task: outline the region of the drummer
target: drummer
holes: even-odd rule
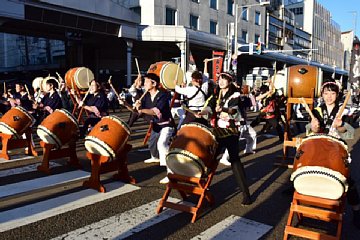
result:
[[[323,83],[321,90],[321,94],[323,101],[323,103],[312,111],[315,118],[311,120],[311,132],[316,133],[332,134],[332,130],[341,133],[347,132],[346,127],[345,117],[341,118],[335,118],[339,110],[339,104],[338,100],[339,94],[339,86],[334,82],[330,82]],[[356,187],[355,183],[350,176],[348,180],[349,188],[347,193],[347,197],[348,203],[352,206],[353,212],[353,222],[356,227],[360,229],[360,201],[358,193]]]
[[[221,153],[226,149],[228,149],[229,155],[229,160],[231,164],[232,170],[236,180],[242,191],[243,198],[242,199],[242,205],[248,205],[252,203],[252,201],[246,181],[245,171],[243,165],[240,160],[239,153],[239,132],[238,128],[240,125],[241,116],[239,108],[240,102],[240,93],[232,83],[235,77],[230,73],[224,72],[219,75],[219,85],[216,92],[220,93],[219,96],[213,95],[208,101],[207,107],[200,112],[199,115],[210,114],[214,111],[216,112],[217,121],[214,127],[214,132],[217,138],[219,144],[217,154]]]
[[[22,83],[16,83],[15,86],[15,93],[11,95],[5,94],[4,96],[12,107],[17,106],[21,106],[28,111],[32,111],[32,106],[31,95],[30,97],[25,89],[25,85]]]
[[[177,85],[177,81],[175,78],[174,82],[175,88],[175,92],[184,95],[187,99],[188,103],[187,106],[192,112],[196,113],[200,112],[203,108],[208,95],[208,82],[203,83],[203,75],[198,71],[194,71],[191,75],[191,86],[181,87]],[[187,111],[184,119],[182,124],[186,124],[191,122],[195,122],[203,124],[208,126],[208,121],[202,117],[196,116],[188,111]]]
[[[75,90],[71,88],[71,94],[74,95],[76,100],[79,105],[79,107],[83,107],[83,109],[89,112],[89,117],[85,121],[83,128],[80,131],[80,137],[84,137],[89,130],[97,123],[101,120],[102,117],[108,115],[108,102],[107,97],[101,87],[100,83],[95,80],[91,80],[89,88],[89,94],[82,100],[75,94]]]
[[[144,78],[144,87],[147,92],[141,101],[137,100],[135,103],[135,108],[139,114],[144,114],[144,118],[153,125],[152,132],[149,141],[149,146],[151,158],[144,161],[146,163],[154,163],[159,162],[161,166],[166,166],[166,155],[168,151],[171,137],[173,136],[175,124],[171,114],[169,104],[170,96],[167,92],[159,90],[160,84],[160,79],[155,73],[147,73]],[[166,184],[170,181],[166,176],[165,178],[161,179],[160,183]],[[167,173],[171,172],[167,166]]]
[[[34,103],[33,105],[33,109],[39,109],[40,113],[37,120],[38,124],[40,122],[47,116],[57,109],[63,108],[62,107],[62,103],[61,98],[57,91],[58,86],[58,82],[54,79],[48,79],[46,83],[45,89],[46,93],[39,104],[38,103]]]

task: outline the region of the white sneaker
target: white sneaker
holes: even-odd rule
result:
[[[232,164],[225,158],[221,158],[219,162],[224,165],[226,166],[230,166]]]
[[[165,184],[169,183],[169,178],[167,177],[163,177],[165,178],[161,179],[159,183],[161,184]]]
[[[144,160],[144,163],[160,163],[160,159],[156,158],[151,158]]]

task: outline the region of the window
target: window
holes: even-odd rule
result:
[[[260,25],[261,23],[261,16],[260,12],[256,11],[255,14],[255,23],[256,25]]]
[[[234,1],[232,0],[228,0],[227,3],[228,1],[227,6],[227,14],[231,15],[235,14],[233,13],[234,5]]]
[[[217,22],[211,20],[210,23],[210,33],[213,34],[217,34]]]
[[[192,0],[192,2],[199,3],[199,0]]]
[[[215,9],[217,9],[217,0],[210,0],[210,8]]]
[[[170,8],[166,8],[166,17],[165,24],[168,25],[176,25],[176,10]]]
[[[248,33],[246,31],[242,31],[242,35],[241,36],[242,40],[245,40],[243,41],[248,42],[247,38],[248,40]]]
[[[196,30],[198,30],[198,18],[199,20],[198,16],[190,15],[190,28]]]
[[[247,21],[248,19],[248,8],[247,7],[243,7],[242,10],[242,19]]]
[[[260,35],[259,34],[255,34],[254,41],[256,43],[261,42]]]

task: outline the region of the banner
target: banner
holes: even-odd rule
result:
[[[222,72],[223,63],[224,57],[224,52],[222,51],[213,51],[213,58],[216,58],[213,61],[213,78],[214,82],[217,82],[218,76],[218,74]]]
[[[359,84],[360,76],[360,42],[359,40],[356,36],[354,37],[353,46],[350,64],[349,81],[352,84]]]

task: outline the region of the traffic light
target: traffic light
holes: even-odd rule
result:
[[[260,55],[262,52],[262,46],[261,42],[258,42],[256,46],[256,54]]]

